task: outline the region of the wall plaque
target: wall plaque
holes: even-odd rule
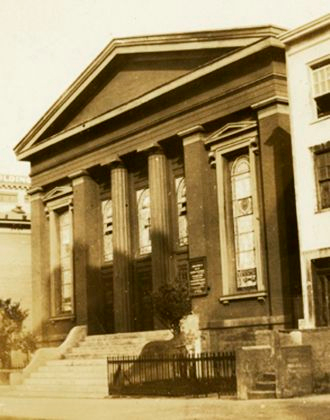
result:
[[[189,260],[189,272],[190,294],[192,296],[199,296],[206,295],[208,291],[207,282],[207,276],[206,257],[200,257],[194,258]]]

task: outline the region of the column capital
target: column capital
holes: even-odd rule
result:
[[[177,133],[177,135],[183,139],[183,143],[185,147],[188,144],[203,140],[205,136],[205,130],[203,126],[201,125],[197,125],[187,129],[183,130]]]
[[[112,159],[109,163],[110,169],[113,170],[113,169],[126,168],[126,167],[122,159],[117,155],[117,156]]]
[[[33,187],[28,190],[27,193],[30,197],[30,200],[42,199],[43,197],[44,189],[40,186],[38,187]]]
[[[157,142],[153,142],[137,150],[137,152],[143,152],[148,154],[149,155],[160,154],[164,154],[164,151],[161,145]]]
[[[258,119],[264,118],[274,114],[282,113],[289,114],[288,102],[288,98],[282,96],[276,95],[271,97],[251,105],[251,108],[257,111],[258,115]]]
[[[80,178],[86,176],[90,176],[89,172],[86,170],[82,169],[77,171],[76,171],[68,175],[68,176],[72,181],[78,178]]]

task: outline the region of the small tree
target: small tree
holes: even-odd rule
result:
[[[21,350],[28,355],[35,350],[36,346],[35,340],[32,334],[24,330],[23,323],[28,315],[28,311],[21,308],[19,303],[12,303],[10,298],[5,300],[0,299],[0,360],[2,368],[11,368],[11,350]]]
[[[191,312],[191,301],[188,288],[186,285],[179,283],[168,283],[160,286],[158,290],[152,293],[152,300],[154,313],[157,318],[161,321],[163,325],[170,329],[174,335],[178,335],[180,332],[180,320]]]

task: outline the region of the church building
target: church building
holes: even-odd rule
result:
[[[180,282],[189,286],[193,313],[198,316],[203,338],[203,348],[212,351],[244,344],[261,344],[271,330],[296,327],[301,314],[300,274],[287,94],[284,44],[277,38],[284,30],[271,26],[202,32],[114,39],[65,92],[15,148],[18,159],[31,163],[33,325],[41,343],[51,345],[62,342],[74,325],[87,325],[89,334],[153,330],[165,328],[153,317],[150,295],[162,284]]]

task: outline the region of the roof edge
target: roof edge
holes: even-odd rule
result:
[[[229,55],[212,62],[176,79],[149,92],[124,104],[90,120],[84,122],[65,131],[60,132],[40,143],[25,149],[23,144],[19,150],[17,145],[15,151],[18,159],[23,160],[44,149],[77,134],[90,129],[97,125],[137,107],[142,105],[150,100],[160,96],[172,90],[182,86],[190,82],[229,65],[236,61],[269,47],[276,47],[284,49],[283,43],[276,37],[270,37],[261,40],[236,51]]]
[[[242,28],[208,31],[166,34],[160,35],[140,36],[124,38],[113,38],[110,42],[80,74],[59,97],[33,126],[18,144],[14,148],[14,152],[17,154],[36,137],[43,128],[59,111],[81,87],[85,83],[91,78],[96,77],[98,69],[109,64],[107,60],[111,61],[111,57],[117,55],[116,52],[120,53],[122,48],[127,48],[137,46],[145,46],[149,45],[155,47],[159,45],[169,44],[192,43],[204,41],[212,41],[230,39],[237,39],[246,37],[262,39],[272,37],[278,38],[280,33],[285,29],[270,25],[266,26],[248,27]]]
[[[290,30],[283,34],[278,37],[285,44],[289,45],[299,41],[300,39],[309,35],[316,31],[327,28],[330,29],[330,13],[318,18],[312,21],[298,27],[292,30]]]

